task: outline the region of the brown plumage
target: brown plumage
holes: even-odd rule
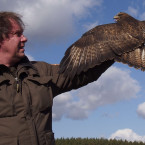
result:
[[[112,60],[124,63],[129,65],[138,69],[145,70],[145,49],[144,45],[145,41],[145,21],[140,21],[134,18],[126,13],[120,12],[114,18],[116,21],[116,23],[107,24],[103,25],[99,25],[85,33],[82,37],[68,48],[60,64],[60,73],[63,73],[68,76],[72,79],[76,74],[78,75],[82,72],[94,67],[97,65],[101,67],[103,62],[107,61],[111,63],[113,62],[109,60]]]

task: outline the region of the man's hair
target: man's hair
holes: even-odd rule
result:
[[[21,19],[21,15],[18,14],[14,12],[0,12],[0,41],[1,43],[4,39],[5,38],[9,38],[9,35],[7,35],[11,32],[12,28],[12,25],[10,20],[13,20],[17,22],[18,24],[22,29],[23,31],[24,27],[24,24],[22,20]]]

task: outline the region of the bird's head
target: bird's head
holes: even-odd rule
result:
[[[118,14],[114,16],[115,21],[118,22],[124,19],[129,16],[128,14],[123,12],[119,12]]]
[[[118,14],[114,16],[115,21],[118,22],[129,22],[127,23],[133,22],[133,23],[138,21],[138,20],[128,14],[124,12],[119,12]]]

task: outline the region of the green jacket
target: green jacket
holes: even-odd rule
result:
[[[3,65],[0,65],[0,145],[54,145],[54,135],[52,131],[52,110],[53,98],[59,94],[74,89],[76,89],[89,83],[96,80],[110,65],[112,65],[113,61],[106,62],[102,64],[102,67],[96,67],[91,69],[87,72],[83,73],[79,76],[77,76],[71,81],[67,78],[62,75],[64,74],[58,75],[59,65],[53,65],[43,62],[35,62],[37,61],[30,62],[26,57],[17,65],[15,73],[12,73],[10,69]]]

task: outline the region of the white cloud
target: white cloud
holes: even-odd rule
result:
[[[110,67],[98,80],[76,91],[74,91],[64,94],[57,96],[54,100],[54,109],[53,113],[55,114],[55,120],[60,120],[62,116],[66,116],[67,118],[76,119],[83,119],[87,118],[90,113],[91,112],[95,110],[100,106],[101,106],[114,103],[123,100],[131,99],[137,97],[137,93],[139,92],[140,88],[140,87],[137,81],[132,78],[131,79],[130,73],[129,71],[118,69],[120,68],[114,67]],[[62,101],[65,95],[65,99],[66,100]],[[66,99],[67,97],[68,99],[67,101]]]
[[[132,130],[127,128],[128,129],[121,129],[117,131],[111,135],[110,139],[125,140],[134,142],[135,141],[141,142],[139,141],[145,142],[145,136],[141,136],[136,133]]]
[[[26,54],[26,55],[30,61],[34,61],[35,60],[34,57],[27,53]]]
[[[145,12],[141,14],[140,13],[140,18],[141,20],[145,20]]]
[[[54,101],[54,105],[52,105],[56,107],[53,107],[53,112],[52,116],[53,114],[53,119],[56,120],[60,120],[65,113],[66,115],[68,110],[69,106],[68,108],[69,104],[74,100],[72,100],[72,96],[70,92],[69,92],[62,94],[55,98]]]
[[[143,103],[138,105],[137,112],[139,116],[145,119],[145,102]]]
[[[128,10],[128,14],[129,13],[133,16],[137,17],[138,13],[138,9],[137,9],[133,7],[129,6],[127,12]]]
[[[141,12],[140,10],[140,6],[139,5],[135,3],[134,6],[128,6],[128,8],[127,12],[131,15],[139,19],[140,20],[145,20],[145,12]],[[144,7],[145,6],[145,2],[143,1],[141,5]]]
[[[97,20],[96,22],[88,24],[85,24],[84,27],[86,30],[89,30],[97,26],[99,23]]]
[[[15,11],[19,13],[23,16],[23,19],[26,24],[26,34],[32,39],[50,42],[53,41],[57,41],[64,37],[67,38],[70,34],[72,37],[72,33],[74,33],[75,29],[76,21],[81,19],[83,17],[87,18],[85,17],[89,16],[89,9],[93,8],[94,7],[100,7],[103,1],[104,0],[51,0],[30,0],[32,1],[26,0],[5,0],[1,1],[0,9],[3,10]]]

